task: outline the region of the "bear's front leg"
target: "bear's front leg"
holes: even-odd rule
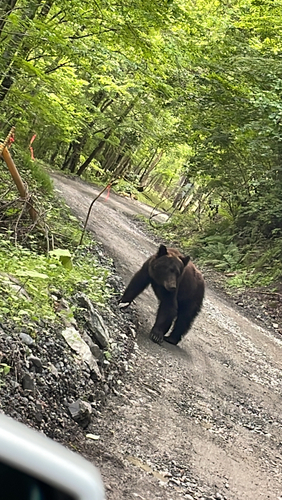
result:
[[[126,288],[120,300],[119,306],[121,310],[125,308],[132,303],[135,298],[150,284],[150,278],[148,268],[148,259],[139,271],[135,274]]]
[[[163,342],[164,336],[168,331],[171,326],[173,321],[177,314],[177,308],[176,301],[170,298],[169,300],[164,300],[160,303],[155,323],[150,333],[150,339],[154,342],[161,344]]]

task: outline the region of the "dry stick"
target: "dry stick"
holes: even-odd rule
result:
[[[15,233],[15,245],[17,245],[17,230],[19,222],[22,216],[27,205],[27,204],[26,200],[25,200],[21,211],[17,219],[15,226],[14,235]]]
[[[3,193],[2,192],[1,199],[5,199],[5,198],[10,191],[12,190],[13,185],[12,181],[8,189]]]
[[[280,302],[280,299],[282,299],[282,294],[278,293],[279,292],[275,292],[259,291],[249,290],[248,293],[259,294],[261,294],[270,296],[274,297],[273,296],[277,297]]]
[[[107,188],[110,188],[113,183],[115,180],[115,179],[113,180],[105,186],[93,200],[90,205],[85,222],[81,236],[80,241],[78,246],[82,245],[83,239],[88,221],[92,208],[96,200],[105,192]]]
[[[152,222],[153,218],[159,216],[161,212],[158,212],[154,214],[154,211],[158,209],[158,208],[163,202],[163,200],[161,200],[153,207],[149,218],[149,225],[150,223],[151,227],[155,228],[156,226],[153,225]],[[167,214],[167,213],[164,209],[162,212],[165,212],[166,216]],[[171,217],[169,215],[167,220]]]
[[[48,254],[50,250],[49,235],[49,228],[45,221],[44,220],[44,213],[43,215],[41,214],[37,212],[37,217],[36,219],[28,229],[28,230],[27,234],[33,231],[33,230],[38,224],[44,233],[46,239],[47,253]],[[15,244],[17,244],[17,230],[20,220],[22,217],[26,207],[34,208],[33,207],[32,201],[30,195],[28,200],[28,198],[22,199],[22,198],[14,200],[12,204],[18,201],[22,202],[23,206],[19,215],[17,218],[14,231],[15,233]],[[53,251],[54,247],[54,242],[53,235],[51,235],[52,249]],[[40,226],[40,216],[42,215],[43,221],[43,223],[41,227]],[[23,241],[28,237],[26,236]]]
[[[14,232],[15,232],[15,246],[17,243],[17,231],[20,220],[22,217],[26,208],[28,206],[33,208],[32,201],[31,201],[27,198],[25,199],[20,199],[21,202],[23,202],[23,206],[21,211],[16,221]],[[33,222],[28,231],[28,232],[32,232],[32,231],[38,223],[39,221],[39,215],[37,212],[37,217],[35,221],[33,221]],[[48,242],[47,245],[48,247]]]
[[[1,205],[0,212],[4,212],[8,208],[13,205],[20,200],[17,198],[15,199],[14,199]]]

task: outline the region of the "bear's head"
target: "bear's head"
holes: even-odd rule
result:
[[[177,288],[178,282],[181,275],[185,267],[188,263],[190,259],[189,255],[188,257],[183,257],[177,250],[168,248],[164,245],[160,245],[159,249],[156,255],[151,260],[149,272],[152,279],[158,284],[164,286],[165,289],[170,292],[174,292]]]

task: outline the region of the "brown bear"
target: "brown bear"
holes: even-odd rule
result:
[[[203,276],[190,260],[190,256],[184,257],[178,250],[160,245],[158,252],[145,261],[140,270],[134,275],[123,294],[120,303],[120,308],[126,308],[150,283],[160,303],[155,323],[150,333],[150,338],[155,342],[160,343],[164,340],[172,344],[176,345],[187,332],[201,308],[204,295],[205,286]],[[173,328],[169,336],[164,336],[169,330],[174,320],[175,320]]]

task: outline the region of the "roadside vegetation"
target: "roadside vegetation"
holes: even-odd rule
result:
[[[169,222],[159,229],[168,239],[185,248],[201,261],[227,274],[229,284],[238,287],[266,286],[279,290],[282,273],[282,250],[281,89],[282,17],[281,2],[268,0],[204,1],[163,1],[155,3],[136,0],[132,2],[48,0],[44,1],[4,0],[0,8],[0,134],[3,139],[13,125],[17,128],[13,150],[20,166],[25,165],[46,191],[49,182],[39,165],[46,165],[103,185],[115,179],[117,192],[137,198],[170,213]],[[66,291],[74,286],[73,277],[60,263],[60,259],[41,254],[39,263],[30,269],[51,276],[47,279],[36,277],[43,288],[54,286],[59,268],[68,280]],[[61,226],[57,229],[58,247],[73,252],[75,221],[67,223],[69,233],[60,242]],[[61,219],[60,209],[50,202],[45,216],[55,224]],[[12,253],[12,234],[8,232],[1,246],[2,256]],[[32,251],[33,232],[26,234],[23,248]],[[36,162],[28,160],[31,138]],[[21,263],[23,250],[18,246],[13,251]],[[35,277],[28,277],[26,287],[34,286]],[[5,265],[5,272],[16,272],[14,263],[12,269]],[[25,254],[25,265],[32,260]],[[4,224],[5,231],[14,231]]]
[[[102,306],[110,295],[110,289],[106,282],[109,271],[101,266],[96,258],[93,241],[86,235],[83,246],[78,246],[82,230],[76,218],[72,216],[67,206],[55,196],[51,181],[39,162],[33,162],[27,157],[21,159],[15,151],[23,179],[27,183],[34,206],[39,214],[37,222],[33,224],[27,211],[22,209],[25,203],[18,195],[5,163],[1,163],[0,186],[0,211],[1,215],[0,262],[0,323],[9,318],[19,327],[24,325],[26,331],[33,332],[35,322],[46,321],[62,321],[63,313],[58,306],[58,296],[67,299],[80,290],[86,291],[88,295],[97,305]],[[68,314],[72,315],[71,309]]]

